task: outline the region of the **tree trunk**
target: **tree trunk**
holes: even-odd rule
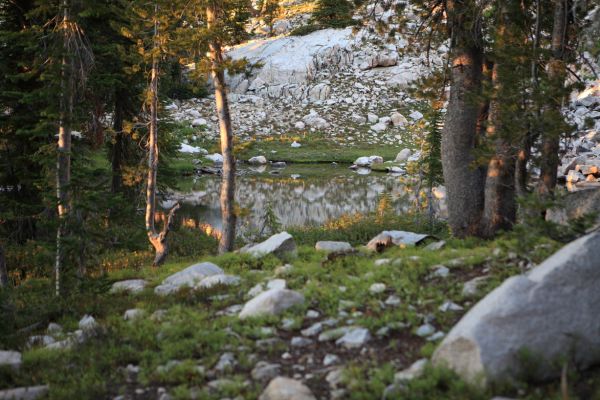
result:
[[[555,0],[555,4],[552,39],[552,56],[547,67],[547,72],[552,90],[561,91],[564,85],[566,73],[565,56],[565,50],[567,43],[567,31],[569,26],[568,15],[569,0]],[[559,161],[559,153],[560,134],[557,132],[546,132],[542,135],[541,162],[541,172],[538,191],[544,197],[552,196],[557,182],[557,172]],[[544,113],[560,113],[562,105],[562,96],[558,96],[559,100],[551,101],[556,96],[550,96],[550,104],[545,108]]]
[[[234,207],[235,198],[235,162],[233,154],[233,133],[227,97],[227,91],[223,68],[223,59],[221,45],[218,39],[214,39],[209,43],[212,78],[214,82],[217,112],[219,121],[221,149],[223,157],[223,171],[220,198],[223,227],[219,245],[219,254],[234,250],[236,220],[237,218]],[[218,20],[218,10],[215,2],[211,2],[206,10],[209,29],[214,28]]]
[[[515,186],[516,148],[512,143],[515,139],[515,132],[507,127],[507,120],[515,116],[508,115],[504,103],[514,101],[519,97],[514,92],[515,82],[510,80],[510,70],[515,68],[507,54],[508,50],[516,45],[515,41],[521,42],[516,35],[517,29],[511,29],[511,21],[514,21],[521,16],[511,12],[508,4],[501,4],[495,46],[496,58],[492,71],[492,96],[486,133],[488,140],[492,141],[494,152],[488,164],[485,191],[485,203],[481,229],[482,236],[491,237],[496,235],[498,231],[511,229],[516,220],[516,212],[517,208]]]
[[[122,169],[124,139],[123,134],[124,110],[123,102],[120,98],[120,93],[117,92],[116,95],[113,128],[115,135],[111,160],[112,177],[111,184],[111,193],[114,194],[120,192],[122,185]]]
[[[442,164],[447,193],[449,224],[453,234],[458,237],[477,235],[484,204],[483,188],[485,175],[482,168],[475,165],[474,149],[477,141],[477,131],[480,106],[477,99],[481,89],[483,51],[479,44],[480,34],[475,22],[466,20],[470,10],[475,5],[470,2],[448,1],[447,8],[453,39],[451,61],[452,61],[450,98],[442,138]]]
[[[493,142],[494,153],[489,162],[485,187],[485,204],[481,230],[482,235],[486,237],[492,237],[500,230],[507,230],[511,229],[516,219],[515,177],[515,161],[514,148],[503,126],[503,118],[507,118],[502,113],[498,98],[502,98],[504,75],[500,72],[506,67],[500,63],[503,61],[497,61],[494,65],[492,76],[495,97],[491,102],[487,130],[487,135]]]
[[[162,232],[157,232],[155,228],[156,205],[157,176],[159,155],[158,142],[158,89],[159,73],[158,16],[158,5],[155,6],[154,43],[152,57],[151,79],[149,91],[150,91],[150,121],[148,151],[148,168],[147,177],[145,221],[146,231],[150,242],[155,250],[155,258],[153,264],[156,267],[162,265],[166,259],[169,250],[168,246],[167,237],[171,227],[172,220],[177,209],[179,209],[179,204],[176,204],[170,211],[167,218],[164,223]]]
[[[9,282],[5,255],[4,248],[1,243],[0,246],[0,288],[7,288]]]
[[[73,90],[71,56],[69,53],[69,43],[68,32],[70,21],[70,7],[69,0],[63,0],[62,4],[63,18],[62,22],[63,36],[63,49],[61,77],[61,91],[60,104],[59,127],[57,153],[57,193],[59,224],[56,237],[55,280],[55,292],[57,296],[60,294],[60,287],[61,271],[63,266],[64,254],[63,240],[67,229],[67,221],[70,211],[71,205],[70,186],[71,164],[71,123],[73,108]]]

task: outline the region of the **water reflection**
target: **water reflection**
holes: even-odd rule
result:
[[[362,175],[345,168],[315,165],[316,166],[303,166],[301,171],[289,167],[283,170],[264,168],[263,172],[247,169],[241,171],[236,180],[235,198],[239,207],[238,232],[241,236],[254,235],[261,232],[268,233],[267,223],[270,215],[274,216],[283,229],[294,226],[322,225],[328,221],[345,215],[359,213],[363,214],[376,211],[384,205],[398,213],[406,211],[414,204],[414,197],[398,176],[379,174]],[[171,202],[178,201],[183,205],[177,214],[184,225],[208,231],[218,236],[222,228],[220,201],[221,178],[214,176],[201,176],[195,183],[193,189],[183,193],[172,193],[163,205],[167,207]]]

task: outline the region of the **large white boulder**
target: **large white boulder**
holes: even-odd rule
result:
[[[406,148],[405,148],[398,153],[395,159],[395,162],[400,163],[402,163],[408,161],[408,160],[412,154],[412,152],[410,149]]]
[[[258,316],[271,315],[278,315],[293,306],[304,303],[305,299],[301,293],[286,289],[275,288],[262,292],[245,304],[239,315],[241,319]]]
[[[273,254],[279,257],[289,253],[294,254],[296,251],[296,245],[292,236],[286,232],[282,232],[272,236],[264,242],[247,248],[243,248],[240,252],[250,254],[256,257],[260,257],[269,254]]]
[[[157,286],[154,291],[159,295],[167,295],[176,292],[184,287],[189,287],[193,288],[205,278],[211,276],[224,274],[224,272],[221,268],[214,264],[209,262],[205,262],[193,265],[168,277],[162,281],[161,285]]]
[[[511,277],[472,308],[450,332],[433,355],[433,362],[438,365],[445,365],[457,372],[464,379],[482,384],[495,381],[509,381],[523,373],[522,352],[526,351],[535,362],[536,368],[526,370],[528,376],[544,379],[560,376],[561,360],[568,359],[579,368],[585,368],[600,362],[600,261],[600,232],[595,232],[570,243],[527,274]]]
[[[259,398],[259,400],[316,400],[316,398],[308,387],[299,381],[293,379],[282,377],[277,377],[271,381]]]
[[[248,163],[254,165],[263,165],[267,164],[268,161],[267,161],[266,157],[262,156],[257,156],[253,157],[248,160]]]

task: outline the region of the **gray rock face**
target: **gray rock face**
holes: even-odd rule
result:
[[[276,315],[280,314],[291,307],[297,305],[304,303],[305,299],[302,294],[291,290],[283,289],[271,289],[260,294],[246,303],[239,315],[241,319],[262,315]]]
[[[483,384],[493,381],[512,380],[523,370],[519,352],[526,350],[535,358],[538,369],[527,372],[540,380],[559,376],[561,364],[554,362],[565,357],[574,360],[581,369],[600,362],[600,289],[600,232],[596,232],[570,243],[526,275],[511,277],[472,308],[451,331],[434,354],[433,360],[436,365],[445,364],[465,379]]]
[[[5,366],[11,367],[15,369],[21,368],[22,360],[22,356],[20,352],[12,351],[0,351],[0,367]]]
[[[155,288],[155,293],[159,295],[166,295],[174,293],[184,287],[194,287],[203,279],[210,276],[224,274],[224,271],[215,264],[208,262],[205,262],[193,265],[166,278],[160,285]]]
[[[273,236],[261,243],[244,249],[240,252],[250,254],[255,257],[260,257],[265,255],[272,254],[279,257],[288,254],[296,252],[296,245],[292,236],[286,232],[282,232]]]
[[[47,394],[49,390],[49,386],[45,385],[41,385],[39,386],[25,387],[3,390],[0,391],[0,400],[33,400],[41,397]]]
[[[316,400],[316,398],[308,387],[296,380],[283,377],[277,377],[271,381],[259,398],[259,400]]]
[[[547,220],[561,224],[566,224],[575,219],[582,217],[587,214],[596,213],[600,213],[600,189],[588,189],[567,194],[564,203],[564,207],[556,208],[548,210],[546,217]],[[599,218],[597,222],[600,222]]]
[[[111,289],[111,293],[125,292],[132,293],[137,293],[142,291],[145,287],[147,283],[144,279],[132,279],[131,280],[127,280],[114,283]]]
[[[320,241],[316,243],[315,248],[318,251],[324,251],[328,253],[347,253],[353,250],[352,245],[346,242],[326,241]]]

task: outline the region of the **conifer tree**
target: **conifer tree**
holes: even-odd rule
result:
[[[352,24],[353,24],[352,16],[353,10],[353,5],[347,0],[318,0],[314,11],[311,18],[312,23],[327,27],[338,28],[343,28]]]

